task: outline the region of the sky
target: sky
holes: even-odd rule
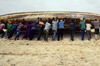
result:
[[[100,14],[100,0],[0,0],[0,15],[2,15],[12,13],[23,12],[38,11],[68,11],[83,12],[87,12]]]

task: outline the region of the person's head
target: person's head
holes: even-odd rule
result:
[[[14,23],[17,24],[17,22]]]
[[[59,21],[64,21],[62,19]]]
[[[72,22],[75,22],[73,21],[75,20],[71,19]]]
[[[85,18],[82,19],[85,20]]]
[[[24,18],[21,22],[23,25],[25,21],[25,20]]]
[[[94,20],[97,21],[97,19]]]
[[[79,19],[82,21],[83,21],[83,18]]]
[[[13,22],[9,21],[10,24]]]
[[[21,22],[23,25],[25,20],[24,21],[24,18]]]
[[[5,21],[3,20],[2,18],[1,23]]]
[[[53,16],[53,21],[55,19]]]
[[[25,24],[23,23],[25,22],[21,21],[22,24]]]
[[[17,22],[18,22],[18,20],[14,21]]]
[[[40,18],[40,21],[42,21],[42,18]]]
[[[48,23],[50,23],[50,20],[48,20]]]
[[[41,21],[44,23],[45,23],[45,21]]]
[[[49,23],[50,19],[49,17],[48,20],[45,21],[48,21]]]
[[[24,22],[25,20],[26,19],[21,20]]]
[[[39,20],[39,16],[37,19]]]
[[[4,20],[0,20],[2,21],[0,22],[5,24],[5,21]]]
[[[48,18],[47,22],[51,23],[50,22],[50,18]]]

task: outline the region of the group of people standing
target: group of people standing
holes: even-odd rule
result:
[[[36,31],[38,31],[37,41],[38,39],[39,41],[41,36],[42,30],[44,35],[44,40],[47,41],[48,41],[49,30],[52,28],[53,34],[52,38],[54,42],[56,35],[58,29],[58,40],[59,42],[61,38],[62,41],[63,38],[64,24],[66,20],[66,19],[65,17],[63,21],[62,18],[60,21],[57,16],[56,18],[55,18],[53,18],[52,25],[50,23],[50,19],[49,19],[45,22],[41,19],[43,18],[38,18],[36,22],[35,20],[32,24],[29,20],[27,27],[27,29],[22,39],[27,38],[25,39],[32,40],[34,36]],[[7,24],[7,29],[6,34],[3,29],[5,29],[5,24],[4,20],[1,20],[0,29],[0,33],[1,35],[2,33],[1,38],[3,38],[5,34],[5,38],[7,38],[7,35],[9,40],[13,35],[16,30],[17,32],[15,38],[15,40],[19,40],[20,33],[23,28],[24,28],[24,24],[25,20],[23,19],[18,25],[18,23],[17,19],[13,25],[11,21],[10,20]],[[82,41],[83,39],[84,41],[84,34],[85,30],[86,30],[88,38],[89,41],[91,38],[91,26],[90,22],[86,23],[85,18],[81,18],[80,20],[82,21],[79,23],[79,27],[81,30]],[[75,20],[71,19],[70,22],[70,28],[71,40],[74,41],[74,36],[75,28],[76,18]],[[90,20],[92,24],[93,23],[94,24],[95,32],[95,39],[98,40],[99,28],[99,20],[98,22],[96,18],[95,21]]]
[[[82,36],[82,40],[84,40],[84,33],[86,29],[87,36],[89,41],[91,39],[91,27],[93,27],[91,26],[91,23],[94,25],[94,29],[95,29],[95,40],[98,40],[98,35],[99,35],[99,21],[97,21],[97,19],[94,20],[93,22],[91,19],[90,22],[85,23],[86,21],[85,21],[85,18],[81,19],[81,22],[79,23],[79,26],[81,28],[81,36]],[[91,22],[91,23],[90,23]]]

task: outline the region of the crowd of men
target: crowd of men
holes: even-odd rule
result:
[[[66,20],[66,19],[65,17],[63,21],[62,19],[60,20],[59,21],[58,17],[54,18],[53,17],[52,26],[50,23],[50,19],[49,19],[45,22],[41,19],[43,18],[38,18],[37,21],[31,22],[29,20],[27,27],[27,29],[22,39],[27,38],[25,39],[32,40],[34,36],[36,31],[38,31],[37,41],[38,39],[39,41],[41,36],[42,30],[44,35],[44,40],[47,41],[48,41],[49,30],[52,28],[53,33],[52,40],[54,41],[56,36],[57,30],[58,32],[58,41],[62,40],[63,38],[64,24]],[[11,21],[10,20],[7,24],[7,30],[5,33],[3,29],[5,29],[6,25],[5,27],[5,24],[4,20],[1,20],[0,29],[0,34],[2,34],[1,37],[2,39],[5,35],[5,40],[8,36],[8,39],[12,38],[13,35],[15,31],[17,31],[16,35],[15,40],[19,40],[20,33],[23,28],[24,28],[24,24],[25,20],[23,19],[18,25],[18,23],[17,19],[13,25]],[[83,39],[84,41],[84,35],[85,29],[88,37],[88,40],[92,39],[91,38],[91,24],[89,23],[91,22],[92,23],[93,23],[95,31],[95,39],[98,40],[99,28],[99,20],[98,22],[96,18],[95,21],[90,20],[90,22],[88,22],[86,23],[85,24],[86,21],[85,18],[81,18],[80,20],[82,21],[79,23],[79,27],[81,30],[82,41]],[[70,22],[70,28],[71,40],[74,41],[74,36],[75,28],[76,18],[75,20],[71,19]]]

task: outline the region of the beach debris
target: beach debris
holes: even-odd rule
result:
[[[30,44],[25,44],[28,45]]]

